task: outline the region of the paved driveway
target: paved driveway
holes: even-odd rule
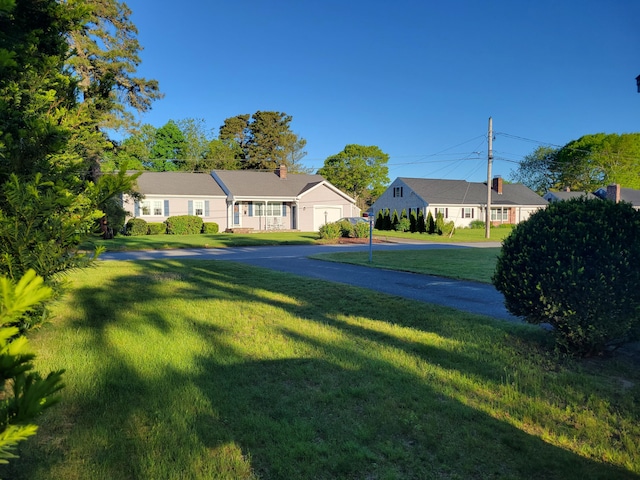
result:
[[[239,262],[298,275],[357,286],[418,301],[453,307],[460,310],[512,321],[521,321],[507,312],[503,304],[503,297],[493,286],[474,282],[452,280],[440,277],[387,270],[309,259],[308,256],[318,253],[345,251],[369,251],[369,246],[357,245],[325,245],[315,246],[241,247],[214,249],[190,249],[112,253],[105,253],[101,258],[105,260],[148,260],[162,258],[176,258],[201,259]],[[422,244],[374,244],[372,253],[383,250],[465,248],[497,247],[499,243],[475,244],[464,245],[458,244]]]

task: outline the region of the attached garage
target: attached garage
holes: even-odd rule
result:
[[[316,205],[314,208],[314,231],[318,231],[322,225],[327,223],[331,223],[336,221],[343,217],[342,211],[342,207],[334,205],[324,206],[320,206]]]

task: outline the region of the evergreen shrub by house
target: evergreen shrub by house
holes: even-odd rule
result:
[[[178,235],[193,235],[201,233],[204,223],[201,217],[193,215],[182,215],[178,216],[169,217],[166,221],[167,229],[167,234]]]
[[[469,225],[469,228],[472,229],[484,229],[485,227],[485,222],[481,220],[472,220]]]
[[[319,230],[319,234],[321,239],[335,240],[341,237],[342,231],[339,222],[331,222],[333,223],[328,223],[321,226]]]
[[[337,223],[341,231],[340,236],[345,238],[349,238],[354,236],[354,225],[352,225],[349,221],[343,220],[339,222],[337,222]]]
[[[640,215],[629,203],[582,199],[552,203],[515,227],[512,233],[504,241],[493,278],[494,286],[505,295],[505,305],[512,314],[523,317],[531,324],[549,323],[553,328],[557,347],[568,352],[585,356],[593,355],[640,338]]]
[[[144,219],[138,218],[132,218],[127,221],[126,226],[126,235],[133,236],[140,236],[148,234],[148,223]]]
[[[401,232],[405,232],[410,231],[411,227],[411,224],[409,219],[405,217],[406,218],[401,218],[395,226],[395,230]]]
[[[368,222],[359,222],[354,226],[353,230],[354,236],[357,238],[368,238],[370,233],[370,227]]]
[[[217,234],[219,231],[219,226],[217,223],[213,222],[205,222],[204,224],[203,222],[202,233],[205,234]]]
[[[148,234],[150,235],[154,235],[165,234],[166,232],[166,225],[165,223],[153,222],[154,223],[150,222],[146,225],[148,225]]]

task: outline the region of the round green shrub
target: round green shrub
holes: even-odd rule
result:
[[[406,232],[410,231],[411,228],[411,224],[409,219],[404,217],[399,220],[397,224],[395,224],[395,230],[401,232]]]
[[[342,230],[338,222],[333,222],[331,223],[327,223],[321,226],[319,230],[320,238],[325,239],[334,240],[340,238],[342,233]]]
[[[201,217],[193,215],[181,215],[179,216],[174,216],[167,218],[166,222],[168,234],[177,235],[195,235],[201,233],[204,223]]]
[[[337,223],[341,231],[340,236],[345,238],[349,238],[354,236],[354,225],[350,223],[350,222],[346,220],[344,220],[337,222]]]
[[[148,234],[148,226],[147,222],[143,219],[139,218],[132,218],[127,221],[126,226],[126,235],[133,236],[140,236]]]
[[[354,236],[357,238],[369,238],[370,230],[370,226],[368,222],[358,222],[354,227],[353,232],[354,230]]]
[[[156,235],[165,234],[166,232],[166,225],[165,223],[155,222],[149,222],[148,225],[148,234],[151,235]]]
[[[626,342],[640,338],[640,212],[634,210],[630,204],[581,198],[569,201],[556,202],[532,215],[528,220],[519,224],[504,241],[492,282],[504,294],[506,307],[512,313],[533,324],[548,323],[553,327],[557,347],[567,352],[587,356],[597,354]]]
[[[205,234],[217,234],[219,231],[219,226],[217,223],[213,222],[205,222],[203,225],[202,229],[202,233]]]

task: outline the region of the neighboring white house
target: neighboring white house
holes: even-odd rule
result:
[[[377,217],[378,213],[387,209],[391,212],[396,211],[400,215],[403,209],[409,214],[420,210],[426,218],[430,211],[434,218],[439,211],[443,214],[445,221],[453,221],[457,227],[465,227],[475,220],[485,221],[488,191],[486,183],[461,180],[428,179],[399,177],[395,179],[387,189],[371,207],[371,213]],[[508,223],[516,224],[529,218],[532,213],[547,206],[548,202],[529,188],[521,184],[506,184],[499,176],[492,181],[491,200],[491,223],[496,224]]]
[[[288,174],[284,165],[274,172],[239,170],[232,171],[214,170],[211,174],[178,172],[143,172],[137,180],[138,190],[143,196],[143,200],[137,201],[128,196],[123,199],[123,204],[130,217],[138,217],[150,222],[162,222],[170,216],[183,215],[199,215],[204,221],[217,223],[221,231],[248,231],[281,230],[316,231],[324,224],[335,221],[342,217],[359,216],[361,212],[354,200],[319,175],[299,174]]]

